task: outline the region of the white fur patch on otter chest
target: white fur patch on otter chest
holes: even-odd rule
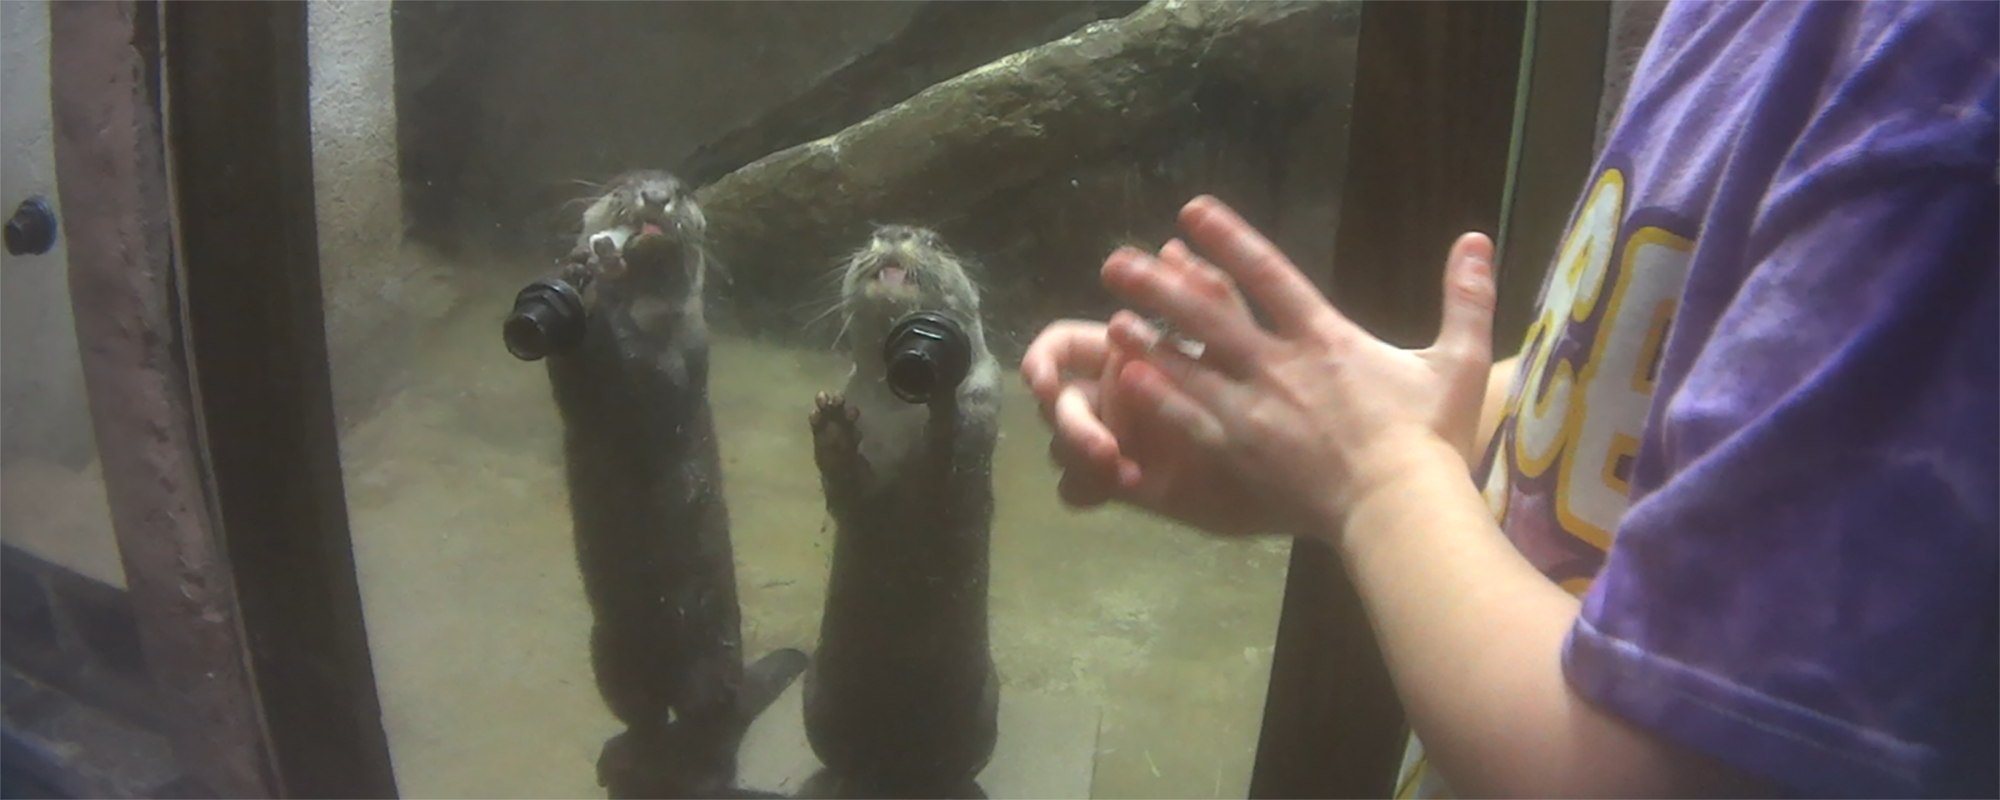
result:
[[[906,403],[895,397],[880,380],[853,376],[844,394],[859,412],[858,427],[861,433],[860,449],[877,481],[892,481],[912,467],[922,468],[917,458],[931,410],[927,405]]]

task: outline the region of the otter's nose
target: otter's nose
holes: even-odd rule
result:
[[[641,191],[642,200],[647,206],[665,207],[673,197],[668,189],[661,187],[647,187]]]

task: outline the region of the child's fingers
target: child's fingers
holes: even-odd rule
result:
[[[1463,363],[1484,369],[1490,362],[1492,331],[1496,289],[1491,261],[1493,250],[1491,241],[1482,234],[1469,233],[1460,237],[1449,254],[1444,279],[1444,300],[1440,330],[1433,349],[1457,359]]]
[[[1045,328],[1033,341],[1024,353],[1020,368],[1024,381],[1043,404],[1053,405],[1062,384],[1064,373],[1094,375],[1101,373],[1109,351],[1104,323],[1075,320],[1058,320]]]
[[[1119,445],[1114,435],[1095,414],[1090,398],[1079,387],[1072,386],[1062,389],[1054,406],[1052,425],[1054,437],[1063,443],[1064,449],[1097,468],[1116,473],[1121,455]]]

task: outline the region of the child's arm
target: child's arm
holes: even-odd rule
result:
[[[1993,667],[1995,426],[1995,192],[1989,170],[1907,172],[1801,219],[1756,260],[1653,426],[1660,434],[1637,468],[1666,476],[1620,519],[1607,564],[1580,602],[1542,576],[1501,532],[1455,451],[1441,440],[1419,438],[1381,452],[1397,454],[1396,477],[1356,501],[1345,520],[1326,520],[1321,535],[1338,544],[1374,625],[1414,730],[1453,790],[1466,796],[1680,796],[1728,792],[1770,796],[1740,776],[1755,773],[1795,793],[1888,796],[1982,792],[1972,753],[1992,753]]]

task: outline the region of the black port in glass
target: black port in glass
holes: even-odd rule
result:
[[[568,353],[583,341],[587,313],[580,291],[568,282],[553,277],[533,282],[518,293],[512,311],[503,324],[503,338],[508,351],[516,358],[525,361],[536,361],[552,354]]]
[[[906,315],[893,325],[885,341],[883,355],[888,386],[897,397],[908,403],[925,403],[938,394],[954,392],[968,374],[971,358],[971,344],[963,328],[948,316],[935,312],[923,311]]]
[[[22,202],[5,225],[4,240],[6,252],[12,255],[39,255],[47,253],[56,243],[58,225],[54,211],[43,197],[35,196]]]

